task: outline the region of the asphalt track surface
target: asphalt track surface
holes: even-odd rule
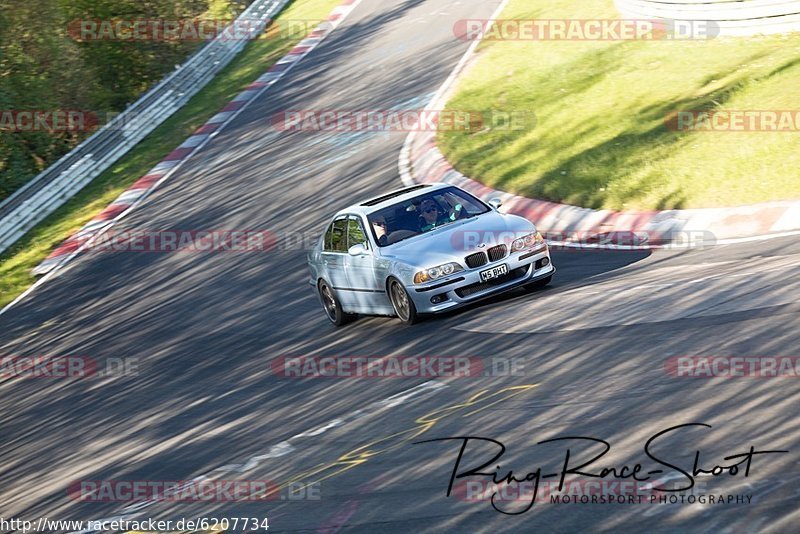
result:
[[[308,283],[303,246],[261,254],[192,254],[98,253],[87,254],[0,317],[0,355],[84,355],[102,362],[110,358],[139,358],[136,376],[75,380],[0,380],[0,510],[5,518],[94,519],[117,516],[129,503],[79,502],[66,497],[69,483],[76,480],[187,480],[205,473],[220,479],[315,482],[319,499],[277,499],[250,503],[154,503],[128,518],[268,517],[273,531],[493,531],[501,529],[668,531],[791,531],[798,520],[800,428],[797,378],[690,379],[670,376],[664,362],[674,356],[798,356],[800,243],[789,238],[699,250],[634,252],[555,250],[558,275],[549,288],[531,293],[516,292],[408,328],[389,318],[363,318],[338,331],[328,324]],[[273,113],[293,109],[378,109],[421,106],[445,79],[467,47],[451,35],[456,19],[490,17],[496,0],[364,1],[335,33],[202,150],[122,224],[121,229],[267,229],[280,233],[319,234],[326,219],[341,206],[401,186],[396,163],[405,134],[363,136],[275,132],[269,124]],[[749,476],[696,477],[703,494],[753,495],[751,504],[700,505],[662,504],[539,504],[518,517],[496,512],[490,503],[445,496],[459,442],[412,444],[415,440],[478,435],[502,441],[508,447],[501,466],[518,474],[561,467],[567,447],[584,458],[594,450],[583,444],[535,445],[556,436],[587,436],[609,440],[613,449],[591,469],[640,462],[652,469],[642,447],[659,430],[685,423],[706,423],[713,428],[686,428],[658,442],[661,453],[689,470],[698,449],[707,468],[750,449],[789,450],[788,454],[755,456]],[[425,355],[477,357],[490,369],[493,361],[522,361],[521,375],[436,379],[296,379],[272,375],[270,361],[296,355]],[[490,459],[492,449],[471,443],[463,465]],[[508,512],[526,503],[500,503]]]

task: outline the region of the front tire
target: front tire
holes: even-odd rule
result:
[[[338,327],[345,325],[355,318],[354,314],[345,313],[342,309],[340,302],[333,289],[328,283],[323,280],[319,282],[318,288],[320,300],[326,315],[333,324]]]
[[[395,279],[390,279],[388,285],[388,290],[391,302],[396,315],[402,322],[408,325],[415,324],[418,320],[417,312],[414,303],[401,283]]]

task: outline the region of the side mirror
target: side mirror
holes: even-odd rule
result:
[[[368,253],[367,249],[363,243],[359,243],[354,245],[348,249],[348,254],[352,256],[358,256],[367,255]]]
[[[502,200],[496,197],[491,199],[488,202],[491,206],[497,210],[498,209],[502,206]]]

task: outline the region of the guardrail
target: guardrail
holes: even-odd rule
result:
[[[228,28],[194,54],[182,65],[146,93],[138,100],[70,152],[28,182],[0,204],[0,254],[38,223],[65,203],[96,177],[116,162],[210,82],[244,47],[249,41],[263,32],[269,22],[290,0],[255,0]],[[238,23],[241,27],[245,23],[251,39],[244,39],[232,32]]]
[[[708,21],[718,28],[718,36],[741,36],[795,32],[800,31],[800,1],[792,0],[614,0],[618,10],[625,18],[642,19],[663,19],[681,21]]]

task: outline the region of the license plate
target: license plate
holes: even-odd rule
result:
[[[508,272],[508,266],[505,264],[486,270],[480,272],[480,277],[482,282],[486,282],[497,278],[507,274]]]

